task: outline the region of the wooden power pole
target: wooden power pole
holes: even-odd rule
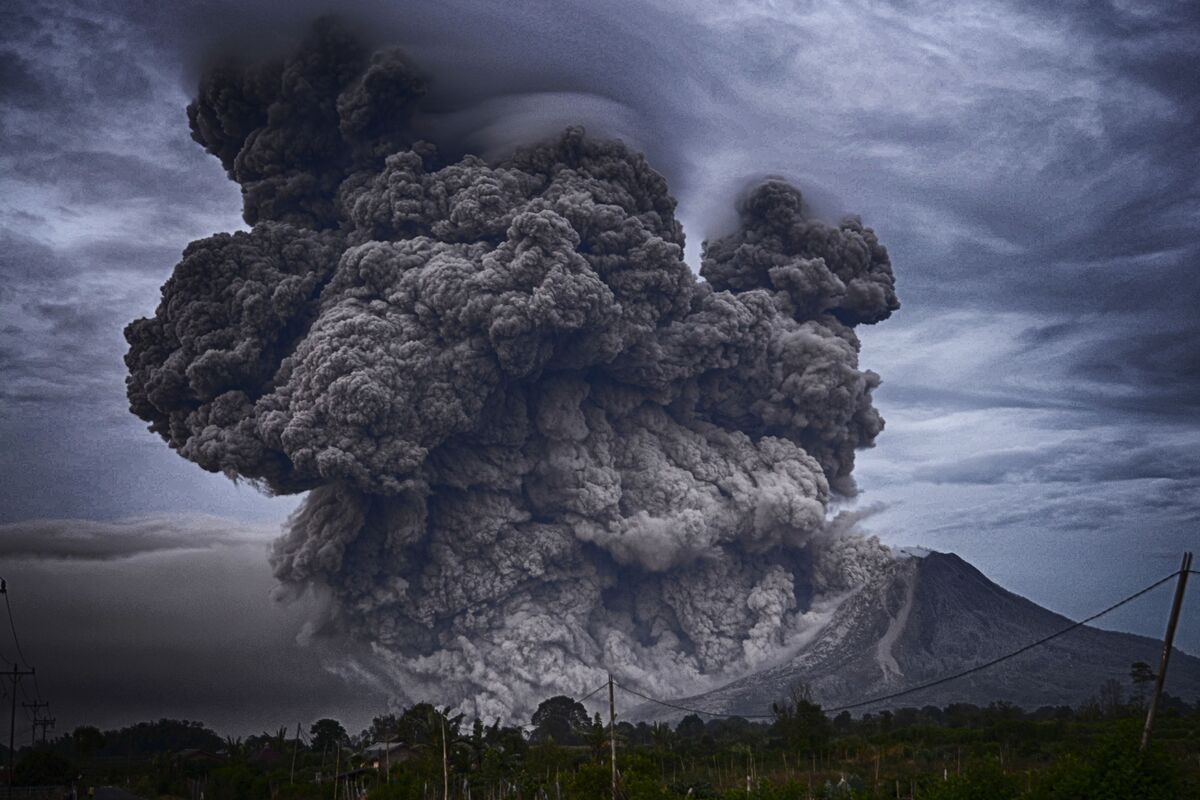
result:
[[[335,758],[335,769],[333,779],[334,785],[333,796],[333,800],[337,800],[338,790],[338,782],[340,770],[340,756],[341,744],[339,740]]]
[[[296,728],[296,734],[293,749],[290,772],[289,784],[294,784],[295,769],[298,750],[298,746],[300,741],[301,729],[300,723],[298,721]]]
[[[15,717],[17,688],[19,680],[22,676],[34,674],[34,669],[22,670],[14,663],[12,670],[4,675],[11,680],[10,740],[8,763],[8,798],[12,797],[15,742]]]
[[[1173,641],[1191,567],[1193,554],[1185,551],[1178,576],[1178,581],[1165,635],[1163,648],[1153,694],[1151,698],[1141,739],[1140,749],[1143,753],[1148,745],[1154,720],[1163,689],[1170,655],[1173,645]]]
[[[617,800],[618,788],[618,777],[616,757],[615,714],[614,681],[611,673],[609,673],[608,680],[609,707],[610,713],[610,744],[611,766],[611,786],[612,800]]]
[[[441,723],[443,751],[443,766],[444,788],[443,800],[449,800],[448,760],[447,734],[445,714],[441,714]]]
[[[56,718],[50,716],[49,718],[35,719],[33,723],[34,726],[40,726],[42,730],[41,742],[44,746],[46,743],[46,733],[48,727],[52,729],[55,727],[56,722]]]
[[[31,747],[36,744],[36,735],[38,726],[43,724],[39,718],[39,710],[48,707],[48,702],[42,701],[34,702],[23,702],[22,706],[27,709],[31,709],[33,713],[33,720],[31,724]]]

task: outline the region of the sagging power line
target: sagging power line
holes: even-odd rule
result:
[[[27,668],[32,669],[32,666],[24,654],[20,642],[12,611],[10,597],[5,580],[0,579],[0,595],[3,595],[9,624],[17,654],[21,662]],[[38,699],[41,700],[41,694],[40,687],[37,680],[36,673],[33,673],[34,687],[35,693]]]
[[[582,703],[590,698],[608,686],[608,682],[607,680],[579,699],[577,702]]]

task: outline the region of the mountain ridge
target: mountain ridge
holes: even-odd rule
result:
[[[1019,649],[1076,623],[1000,586],[956,554],[931,551],[920,554],[898,551],[896,559],[842,602],[823,629],[790,660],[737,679],[711,691],[671,700],[677,704],[712,714],[754,716],[769,714],[771,703],[786,697],[792,686],[807,684],[815,701],[834,712],[853,704],[855,714],[899,707],[1004,701],[1029,709],[1058,705],[1079,705],[1096,696],[1102,683],[1115,678],[1128,693],[1130,665],[1142,660],[1157,668],[1162,642],[1148,637],[1083,626],[977,673],[889,700],[858,704],[963,671]],[[1200,697],[1200,658],[1174,649],[1168,673],[1166,691],[1190,700]],[[645,702],[631,711],[631,719],[669,722],[689,713]]]

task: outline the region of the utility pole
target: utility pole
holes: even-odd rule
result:
[[[1141,740],[1140,751],[1143,752],[1147,749],[1156,712],[1162,693],[1175,633],[1193,557],[1192,553],[1189,551],[1184,553],[1178,577],[1177,587],[1164,638],[1164,643],[1153,694],[1149,706]]]
[[[448,763],[447,732],[445,720],[445,714],[441,715],[441,724],[443,751],[443,766],[444,788],[443,800],[449,800]]]
[[[44,701],[37,701],[35,702],[23,702],[22,706],[27,709],[32,709],[33,713],[33,720],[31,726],[31,747],[36,744],[36,735],[37,727],[43,723],[38,719],[38,715],[39,709],[47,708],[49,704]],[[45,729],[43,725],[43,735]]]
[[[49,718],[35,719],[32,723],[34,727],[40,726],[42,729],[42,744],[46,745],[46,733],[47,727],[51,728],[55,727],[56,718]]]
[[[300,723],[298,721],[296,728],[296,735],[294,743],[290,775],[289,784],[294,784],[294,778],[297,754],[301,731]]]
[[[337,747],[337,751],[335,759],[335,770],[333,778],[334,787],[333,794],[333,800],[337,800],[338,790],[338,780],[340,769],[340,756],[341,744],[339,740]]]
[[[22,676],[34,674],[34,669],[22,670],[14,663],[12,670],[4,675],[11,680],[10,740],[8,764],[8,799],[12,799],[15,740],[15,715],[17,688],[19,680]],[[0,592],[5,587],[0,582]]]
[[[611,786],[612,800],[617,800],[618,789],[617,788],[618,777],[616,757],[615,714],[614,681],[610,672],[608,678],[608,686],[610,717],[610,742],[611,764]]]

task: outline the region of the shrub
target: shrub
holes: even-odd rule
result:
[[[25,754],[14,768],[13,782],[18,785],[65,785],[72,780],[74,773],[72,764],[59,754],[46,750],[39,750]]]
[[[1152,747],[1144,754],[1139,751],[1139,731],[1136,725],[1123,725],[1120,731],[1101,738],[1083,759],[1069,754],[1061,758],[1042,774],[1028,796],[1030,800],[1126,800],[1131,797],[1140,800],[1176,800],[1187,795],[1179,769],[1159,749]]]
[[[955,776],[944,782],[935,783],[922,793],[922,797],[932,800],[1012,800],[1020,795],[1020,781],[1016,776],[1004,772],[997,762],[989,761],[972,765],[960,775]]]

